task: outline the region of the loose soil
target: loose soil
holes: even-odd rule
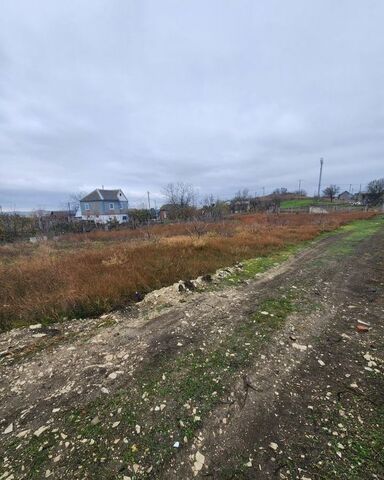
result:
[[[324,237],[264,273],[250,272],[247,264],[221,272],[212,280],[197,282],[195,291],[174,286],[153,294],[136,306],[98,318],[9,331],[0,336],[0,474],[0,479],[203,479],[361,479],[384,478],[384,296],[384,231],[382,218],[375,218]]]

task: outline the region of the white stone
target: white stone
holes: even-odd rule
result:
[[[299,344],[295,342],[293,344],[292,342],[292,347],[300,351],[302,351],[302,352],[307,350],[307,346]]]
[[[42,324],[39,323],[39,324],[30,325],[29,328],[30,330],[34,330],[42,328]]]
[[[8,434],[12,432],[13,432],[13,423],[12,423],[10,424],[9,424],[7,428],[3,431],[3,434]]]
[[[49,427],[47,426],[42,426],[34,432],[34,436],[38,437],[45,431],[49,429]]]

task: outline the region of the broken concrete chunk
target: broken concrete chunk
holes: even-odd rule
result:
[[[292,347],[300,351],[302,351],[302,352],[307,350],[307,346],[306,345],[302,345],[295,342],[293,344],[292,342]]]
[[[40,428],[35,431],[33,435],[37,437],[38,437],[45,431],[49,429],[49,427],[47,426],[41,426]]]
[[[36,330],[42,328],[42,324],[39,323],[39,324],[30,325],[29,328],[31,330]]]
[[[98,416],[96,416],[91,420],[91,424],[94,425],[96,425],[100,423],[100,420]]]
[[[203,467],[205,460],[205,456],[198,451],[197,452],[195,456],[195,461],[193,467],[194,476],[197,476],[200,471]]]
[[[7,428],[3,431],[3,434],[8,434],[13,432],[13,423],[9,424]]]

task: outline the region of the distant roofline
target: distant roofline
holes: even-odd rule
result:
[[[117,201],[121,199],[117,198],[121,195],[124,197],[124,201],[129,201],[120,187],[119,189],[95,189],[83,197],[80,201],[85,203],[102,201]],[[116,198],[108,198],[109,195],[116,196]],[[99,198],[91,198],[96,196]],[[105,195],[104,192],[108,192]]]

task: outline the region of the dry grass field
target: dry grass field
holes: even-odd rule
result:
[[[70,235],[36,245],[21,243],[0,246],[0,330],[38,322],[48,323],[68,317],[78,318],[96,315],[132,303],[136,291],[147,292],[183,279],[194,278],[240,260],[270,254],[280,249],[313,239],[321,233],[333,230],[353,220],[372,217],[374,213],[357,212],[321,215],[301,214],[285,214],[277,215],[259,214],[235,216],[228,220],[216,223],[191,223],[167,225],[158,225],[142,229]]]

